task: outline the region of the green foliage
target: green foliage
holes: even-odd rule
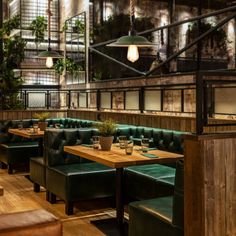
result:
[[[15,36],[10,38],[4,39],[4,43],[3,52],[4,60],[3,62],[8,69],[15,69],[19,67],[21,62],[24,60],[24,49],[26,45],[26,41],[19,36]]]
[[[85,30],[85,26],[84,21],[83,23],[80,19],[76,19],[74,25],[74,27],[73,27],[75,31],[79,33],[84,34]]]
[[[29,28],[32,32],[32,35],[35,36],[35,41],[36,43],[40,43],[44,41],[44,38],[45,32],[47,29],[47,21],[45,17],[43,16],[37,16],[36,19],[33,20],[30,25]]]
[[[18,15],[15,16],[3,22],[3,26],[1,30],[2,33],[0,33],[4,35],[5,33],[8,37],[9,36],[12,30],[15,29],[19,28],[20,26],[20,16]]]
[[[82,70],[82,66],[77,63],[72,59],[70,58],[66,58],[65,60],[63,59],[58,59],[56,63],[54,64],[54,68],[57,74],[62,75],[63,71],[65,70],[69,73],[75,75],[73,76],[78,76],[79,72],[80,71]]]
[[[50,117],[50,113],[48,112],[43,112],[39,113],[35,113],[33,114],[33,118],[37,119],[42,122],[49,118]]]
[[[65,20],[63,27],[62,28],[62,32],[66,32],[64,31],[68,30],[68,24]]]
[[[208,43],[209,40],[216,45],[217,48],[222,48],[220,49],[226,50],[228,41],[226,32],[221,28],[215,30],[211,35],[205,38],[204,42],[205,44]],[[198,37],[198,26],[197,22],[195,22],[193,23],[188,25],[187,36],[189,42],[191,42]],[[200,33],[203,33],[213,28],[214,26],[214,24],[203,22],[201,22],[201,28],[202,32]]]
[[[130,30],[130,16],[125,14],[120,14],[118,15],[114,15],[109,17],[108,20],[103,22],[103,24],[98,24],[94,26],[93,36],[96,43],[106,41],[111,39],[118,38],[122,36],[127,35],[129,30]],[[144,17],[140,18],[136,18],[135,23],[134,21],[135,29],[138,33],[139,32],[149,29],[150,29],[155,27],[153,23],[151,22],[151,18],[149,17]],[[149,34],[150,35],[144,35],[150,40],[152,40],[152,36]]]
[[[3,59],[0,65],[0,85],[1,99],[2,109],[14,109],[22,107],[22,102],[19,96],[18,91],[23,82],[21,77],[15,75],[14,70],[15,69],[19,68],[21,63],[24,59],[24,49],[26,45],[26,41],[19,36],[5,37],[3,36],[10,36],[12,30],[20,27],[20,16],[16,16],[6,21],[4,21],[3,26],[0,30],[0,33],[3,38]]]
[[[108,120],[103,121],[99,123],[97,123],[94,125],[98,130],[101,136],[108,137],[108,136],[112,136],[116,131],[116,124],[112,119],[108,119]]]

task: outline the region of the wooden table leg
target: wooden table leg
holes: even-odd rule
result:
[[[124,172],[123,168],[117,168],[116,171],[116,216],[119,228],[122,229],[123,229],[124,217],[124,189],[123,191],[124,185]]]
[[[3,188],[4,187],[0,186],[0,196],[3,196],[4,192]]]

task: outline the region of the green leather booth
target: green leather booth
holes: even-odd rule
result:
[[[184,182],[184,170],[183,161],[178,161],[177,163],[175,179],[174,192],[174,196],[161,197],[145,200],[133,202],[129,204],[129,236],[159,236],[157,235],[166,236],[184,236],[183,226],[184,227]]]
[[[58,196],[66,201],[66,210],[69,214],[73,212],[73,202],[80,199],[106,196],[110,196],[114,194],[114,188],[109,194],[105,194],[102,187],[98,188],[104,193],[98,193],[98,189],[94,188],[95,195],[89,193],[85,194],[81,189],[85,188],[83,185],[77,193],[76,198],[70,198],[75,193],[71,193],[67,196],[68,191],[62,189],[67,185],[60,185],[60,189],[56,183],[68,180],[73,183],[73,179],[81,180],[84,172],[91,174],[93,170],[99,169],[101,173],[107,171],[108,168],[95,163],[90,163],[85,159],[66,154],[63,151],[64,145],[70,145],[87,144],[91,143],[91,137],[98,134],[97,130],[92,128],[80,128],[58,129],[48,130],[45,134],[53,136],[50,138],[45,137],[45,157],[38,159],[33,158],[30,162],[30,175],[31,179],[34,183],[34,190],[38,192],[41,185],[54,195]],[[174,187],[175,169],[171,166],[155,164],[156,165],[146,165],[131,167],[125,169],[125,189],[126,197],[129,201],[135,199],[140,200],[169,195],[173,194]],[[175,131],[162,129],[140,127],[125,125],[118,125],[115,137],[121,135],[125,135],[130,139],[139,139],[143,137],[149,137],[151,146],[168,151],[182,153],[183,149],[183,141],[182,137],[183,133]],[[75,119],[64,119],[73,123],[77,123]],[[82,123],[91,125],[91,123],[86,121]],[[53,118],[53,122],[57,123],[59,121]],[[114,187],[115,181],[109,183]],[[70,171],[73,171],[74,175],[72,176]],[[81,173],[78,178],[77,172]],[[68,125],[66,122],[62,125]],[[58,160],[55,163],[54,159]]]
[[[89,144],[92,136],[97,133],[97,130],[80,128],[81,129],[53,130],[47,130],[45,133],[45,150],[46,178],[46,188],[50,195],[50,202],[54,204],[56,196],[65,201],[65,211],[67,215],[73,214],[73,208],[74,202],[79,200],[95,198],[110,197],[115,195],[115,170],[91,161],[75,156],[67,154],[63,150],[63,146],[68,145]]]
[[[39,121],[36,119],[25,119],[21,120],[0,120],[0,161],[3,165],[1,166],[7,166],[9,174],[13,173],[13,169],[18,169],[22,165],[29,166],[30,157],[34,157],[38,156],[38,144],[37,140],[32,140],[15,135],[8,133],[8,128],[18,128],[19,123],[22,123],[23,128],[29,128],[33,127],[33,124]],[[94,121],[85,120],[69,118],[53,118],[45,120],[48,122],[48,127],[54,127],[59,124],[59,128],[77,128],[90,127],[93,125]],[[31,166],[35,164],[35,166],[41,166],[39,163],[43,161],[39,159],[39,160],[31,163]],[[43,187],[42,181],[41,183]]]
[[[8,168],[8,174],[12,174],[14,169],[18,169],[22,167],[26,167],[28,169],[30,157],[39,155],[38,154],[38,141],[36,140],[32,140],[15,135],[8,133],[8,129],[11,128],[18,128],[18,124],[22,121],[23,128],[30,128],[36,120],[26,119],[26,120],[19,121],[21,120],[4,121],[0,121],[0,162],[7,166]]]

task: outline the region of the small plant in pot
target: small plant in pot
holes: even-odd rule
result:
[[[33,116],[33,118],[38,119],[38,126],[41,131],[45,131],[47,126],[48,122],[46,122],[46,119],[49,118],[49,112],[43,112],[39,113],[35,113]]]
[[[113,120],[109,119],[107,120],[106,120],[96,124],[95,126],[98,130],[100,135],[100,141],[101,149],[105,151],[109,151],[111,148],[112,143],[114,138],[114,136],[113,136],[116,131],[116,124]]]

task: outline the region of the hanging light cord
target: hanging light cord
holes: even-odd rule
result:
[[[130,30],[129,34],[131,35],[135,35],[136,33],[134,28],[135,14],[134,0],[130,0]]]
[[[51,18],[52,14],[51,9],[51,4],[52,0],[48,0],[48,7],[47,11],[48,19],[48,50],[51,50],[50,43],[51,45]]]

